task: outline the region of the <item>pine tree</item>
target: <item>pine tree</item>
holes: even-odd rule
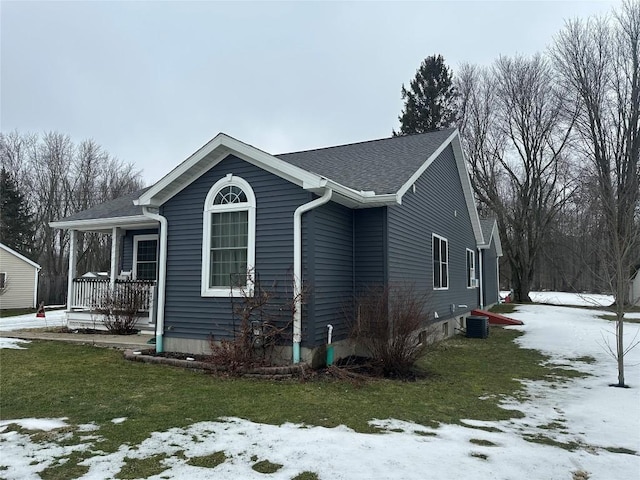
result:
[[[34,223],[26,201],[23,195],[18,189],[16,184],[7,171],[3,168],[0,172],[0,242],[26,256],[30,255],[34,241]]]
[[[455,124],[457,119],[457,111],[455,104],[457,94],[452,79],[452,74],[441,55],[434,55],[424,59],[410,84],[409,90],[402,85],[402,98],[404,102],[404,109],[399,117],[401,123],[399,132],[393,132],[393,136],[427,132],[449,127]]]

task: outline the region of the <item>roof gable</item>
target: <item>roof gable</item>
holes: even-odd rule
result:
[[[0,244],[0,248],[10,254],[27,263],[38,270],[42,269],[40,265],[30,260],[24,256],[7,246],[1,243]]]
[[[497,222],[496,218],[488,218],[484,219],[481,219],[480,222],[484,239],[484,244],[479,247],[482,248],[489,248],[492,241],[495,243],[496,249],[496,253],[499,257],[503,255]]]

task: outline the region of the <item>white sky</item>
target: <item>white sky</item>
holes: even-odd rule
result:
[[[462,63],[489,64],[500,55],[529,54],[544,50],[567,19],[608,12],[620,2],[541,2],[321,2],[22,2],[0,1],[0,125],[1,131],[40,132],[53,130],[69,134],[75,142],[92,137],[111,154],[142,169],[147,184],[154,182],[221,131],[273,154],[390,136],[401,110],[400,86],[410,81],[423,58],[439,52],[454,71]]]

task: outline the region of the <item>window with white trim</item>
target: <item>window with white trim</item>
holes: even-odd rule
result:
[[[205,200],[203,219],[202,281],[201,292],[202,296],[232,296],[241,295],[243,290],[251,295],[252,284],[250,274],[255,262],[255,217],[256,205],[255,196],[249,184],[243,178],[228,174],[211,188]]]
[[[470,249],[466,249],[466,261],[467,283],[467,288],[476,288],[476,278],[475,255],[475,251]]]
[[[135,235],[133,242],[133,278],[137,280],[157,280],[158,254],[158,234],[150,234],[148,235]]]
[[[448,243],[447,239],[438,235],[434,234],[432,236],[433,280],[433,289],[448,289],[449,283],[449,278]]]

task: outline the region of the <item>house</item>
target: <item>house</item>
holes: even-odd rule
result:
[[[38,277],[41,267],[37,264],[24,256],[5,245],[0,242],[0,309],[36,308],[37,304]]]
[[[443,335],[450,335],[464,323],[464,317],[481,303],[477,288],[483,284],[487,302],[493,302],[497,290],[495,257],[500,251],[497,230],[490,229],[489,239],[484,238],[457,130],[449,129],[430,133],[396,137],[274,156],[222,133],[208,142],[153,186],[50,224],[70,231],[71,252],[69,265],[68,322],[88,319],[88,294],[109,284],[112,288],[126,288],[143,280],[150,293],[142,322],[155,328],[157,351],[208,352],[211,339],[227,338],[233,328],[233,304],[252,294],[257,282],[274,288],[280,298],[290,298],[293,316],[288,354],[294,363],[308,360],[326,343],[327,325],[332,325],[338,348],[349,332],[344,313],[358,292],[370,285],[409,284],[428,295],[431,318]],[[105,232],[112,236],[110,279],[76,279],[76,247],[78,231]],[[130,280],[117,280],[121,271],[131,272]],[[492,273],[480,274],[480,258]]]
[[[497,219],[493,218],[489,218],[480,220],[484,241],[483,245],[479,245],[479,270],[480,270],[478,290],[480,308],[488,308],[498,303],[500,299],[499,290],[499,261],[503,254],[498,229]]]

